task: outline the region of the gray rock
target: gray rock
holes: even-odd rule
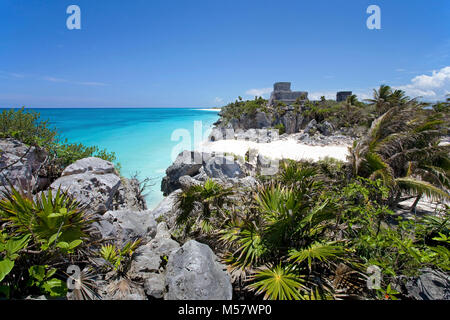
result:
[[[93,174],[101,175],[104,174],[115,173],[114,164],[108,161],[103,160],[99,158],[93,157],[84,158],[79,160],[65,168],[61,175],[61,176],[65,176],[89,172]]]
[[[258,154],[256,168],[256,172],[264,176],[270,176],[274,175],[278,172],[279,168],[279,161],[271,159],[267,157],[260,154]]]
[[[207,175],[212,178],[222,179],[221,180],[229,178],[239,178],[244,176],[243,172],[239,163],[233,159],[235,158],[231,156],[222,157],[221,156],[211,158],[205,165],[204,168]]]
[[[248,176],[247,177],[240,179],[240,184],[245,188],[247,188],[252,189],[256,187],[258,183],[256,179],[254,177]]]
[[[0,185],[1,183],[0,190],[5,190],[5,186],[9,186],[10,181],[15,188],[22,187],[26,189],[28,185],[35,186],[37,191],[43,190],[46,187],[47,179],[39,176],[39,170],[48,156],[45,150],[33,147],[30,147],[14,139],[0,139]]]
[[[193,177],[194,180],[199,181],[205,181],[209,178],[204,169],[204,167],[201,167],[198,174],[194,176]]]
[[[305,121],[306,123],[304,116],[300,113],[299,112],[296,116],[296,127],[295,132],[299,132],[302,128],[303,129],[306,124]]]
[[[176,218],[177,216],[176,203],[178,196],[183,190],[179,189],[170,194],[170,195],[164,198],[154,210],[152,210],[152,214],[156,220],[161,220],[166,222],[168,227],[171,228],[175,225]]]
[[[297,123],[297,119],[296,115],[292,112],[286,112],[280,119],[281,123],[284,125],[286,133],[291,134],[296,132]]]
[[[412,298],[419,300],[450,300],[450,276],[446,274],[439,271],[427,268],[420,271],[423,273],[418,277],[413,278],[409,280],[406,284],[407,295]]]
[[[161,261],[161,257],[156,253],[152,251],[149,247],[145,246],[140,246],[135,252],[130,268],[128,272],[128,277],[134,281],[141,281],[145,279],[151,273],[158,273],[163,270],[159,269],[162,268]]]
[[[245,130],[240,130],[236,131],[236,139],[239,140],[251,141],[255,142],[258,140],[259,136],[259,135],[256,129],[252,128],[251,129]]]
[[[310,135],[314,134],[317,130],[317,121],[314,119],[312,119],[308,124],[304,130],[304,132]]]
[[[50,187],[54,190],[61,188],[61,190],[66,191],[78,201],[86,206],[86,210],[90,212],[96,213],[100,211],[109,210],[113,208],[113,200],[121,184],[120,177],[113,173],[99,175],[88,172],[79,174],[67,175],[62,177],[53,182]]]
[[[179,178],[179,182],[181,186],[181,189],[185,190],[193,186],[198,185],[201,183],[199,182],[193,178],[187,175]]]
[[[216,141],[223,140],[224,138],[223,130],[220,128],[213,128],[210,135],[209,134],[208,140],[211,141]]]
[[[147,295],[153,297],[157,299],[159,299],[163,298],[165,290],[165,278],[164,274],[152,273],[145,279],[144,284],[144,288]]]
[[[99,223],[95,223],[103,238],[114,238],[119,244],[123,244],[127,242],[132,241],[138,238],[142,239],[143,243],[146,243],[155,237],[157,229],[156,221],[150,211],[141,211],[120,210],[116,211],[109,211],[104,214],[101,221]]]
[[[159,222],[157,226],[157,232],[155,238],[171,238],[171,235],[168,228],[167,224],[164,222]]]
[[[163,237],[157,237],[145,245],[139,247],[135,252],[128,274],[129,278],[133,280],[138,280],[140,281],[148,278],[150,273],[157,273],[164,272],[164,267],[170,254],[180,248],[180,246],[177,242],[169,238]]]
[[[124,209],[139,210],[146,210],[146,203],[144,197],[140,194],[140,190],[139,182],[134,179],[127,179],[119,176],[111,162],[93,157],[77,160],[74,164],[68,166],[63,172],[63,176],[59,178],[51,184],[50,188],[53,190],[61,189],[66,191],[78,201],[86,206],[86,211],[93,213],[103,213],[109,210],[120,210]]]
[[[166,197],[168,195],[177,189],[181,188],[179,178],[183,176],[193,176],[199,173],[199,170],[202,166],[205,160],[204,159],[210,156],[207,154],[194,151],[184,151],[179,154],[174,162],[166,171],[166,175],[163,179],[161,185],[161,190]]]
[[[235,135],[235,132],[233,128],[222,128],[216,127],[214,128],[213,128],[211,133],[208,139],[209,141],[228,140],[234,139]]]
[[[112,210],[121,210],[126,209],[138,211],[141,210],[147,210],[147,206],[145,198],[141,193],[140,189],[141,187],[139,181],[135,179],[128,179],[121,176],[121,183],[113,199]]]
[[[262,128],[271,127],[272,123],[270,116],[264,112],[257,112],[255,115],[255,128]]]
[[[207,245],[199,243],[191,239],[179,249],[171,254],[167,265],[166,284],[168,291],[165,295],[165,300],[231,300],[232,296],[232,287],[229,275],[226,272],[221,264],[217,262],[217,258],[212,251]]]
[[[333,134],[334,128],[332,124],[327,121],[324,121],[317,125],[318,130],[324,135],[327,136],[329,136]]]

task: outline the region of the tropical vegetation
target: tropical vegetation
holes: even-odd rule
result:
[[[258,187],[253,190],[245,187],[228,189],[213,180],[185,189],[178,198],[180,238],[200,238],[214,248],[232,275],[236,294],[246,297],[270,299],[389,299],[408,298],[403,294],[407,277],[417,276],[422,268],[429,267],[446,273],[450,273],[450,231],[449,184],[450,172],[449,145],[441,139],[448,137],[449,119],[449,100],[431,105],[406,97],[403,91],[381,86],[365,104],[352,95],[344,103],[329,102],[325,99],[307,104],[305,112],[319,121],[329,120],[340,126],[364,126],[366,131],[362,138],[354,143],[347,162],[327,159],[316,162],[283,161],[276,176],[258,177]],[[424,198],[440,203],[433,215],[415,215],[417,204]],[[409,210],[399,210],[397,204],[412,197],[414,201]],[[379,275],[377,285],[369,286],[374,274]],[[223,109],[229,113],[230,105]]]

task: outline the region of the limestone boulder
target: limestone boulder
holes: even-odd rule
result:
[[[318,124],[317,123],[317,127],[320,132],[321,133],[326,136],[331,136],[333,133],[334,132],[334,128],[332,124],[327,121],[324,121]]]
[[[194,240],[190,240],[177,250],[171,254],[168,260],[166,274],[166,285],[168,290],[164,297],[167,300],[231,300],[232,296],[232,287],[230,278],[223,266],[217,261],[217,257],[209,247]]]
[[[442,272],[428,268],[421,270],[422,274],[418,277],[411,278],[406,284],[407,295],[411,298],[418,300],[450,300],[450,276]]]
[[[39,171],[46,159],[48,155],[46,151],[42,149],[28,146],[14,139],[0,139],[0,191],[5,189],[10,183],[16,188],[27,188],[28,185],[34,186],[36,190],[42,190],[47,182],[46,178],[39,175]]]
[[[224,180],[231,178],[241,178],[245,176],[242,169],[240,164],[231,156],[218,156],[212,158],[207,161],[204,167],[206,173],[210,178],[214,178]]]
[[[108,161],[103,160],[99,158],[93,157],[84,158],[79,160],[65,168],[60,176],[67,176],[84,173],[88,172],[92,174],[102,175],[112,173],[116,173],[115,171],[114,164]]]
[[[193,151],[184,151],[179,154],[174,162],[166,171],[166,175],[163,179],[161,185],[161,190],[165,196],[182,187],[178,179],[183,176],[193,176],[199,173],[199,169],[203,166],[204,160],[208,155],[204,153]]]
[[[98,214],[102,214],[109,210],[125,209],[140,210],[146,210],[146,205],[145,200],[141,194],[139,188],[139,182],[134,179],[128,179],[119,176],[114,167],[114,164],[99,158],[92,157],[81,159],[65,168],[60,178],[59,178],[50,185],[51,190],[56,190],[60,189],[67,192],[78,201],[85,206],[87,212]]]
[[[118,211],[109,211],[105,213],[100,221],[94,224],[99,231],[103,239],[108,238],[114,239],[117,243],[121,244],[138,239],[142,239],[142,243],[146,243],[155,237],[157,230],[157,224],[151,211],[116,210]]]
[[[181,186],[181,189],[185,190],[193,186],[201,184],[200,183],[200,182],[191,177],[186,175],[179,178],[179,182]]]
[[[166,197],[160,202],[156,208],[152,210],[152,214],[155,219],[165,221],[171,229],[175,224],[177,214],[176,203],[178,196],[182,191],[180,188]]]
[[[113,208],[113,200],[121,184],[121,180],[119,176],[113,173],[104,174],[100,175],[88,172],[64,176],[53,182],[50,186],[52,190],[56,190],[60,189],[67,192],[78,201],[85,206],[87,211],[95,213],[102,213]]]

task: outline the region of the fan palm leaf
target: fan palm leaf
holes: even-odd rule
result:
[[[294,249],[289,252],[289,259],[299,264],[306,260],[308,264],[308,268],[311,270],[312,261],[316,259],[320,261],[323,261],[336,258],[344,252],[343,248],[333,242],[324,243],[316,242],[307,247],[299,250]]]
[[[264,293],[264,299],[277,300],[297,300],[301,299],[300,291],[304,286],[304,282],[301,276],[294,272],[292,268],[288,266],[277,265],[275,267],[263,269],[259,269],[250,279],[254,282],[248,287],[255,290],[257,294]]]

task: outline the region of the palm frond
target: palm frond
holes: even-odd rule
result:
[[[285,267],[278,265],[274,267],[260,270],[249,279],[253,281],[248,287],[256,291],[257,294],[264,293],[264,299],[277,300],[297,300],[301,299],[300,290],[305,287],[303,277],[299,275],[289,267]]]
[[[429,198],[433,200],[444,201],[450,201],[450,195],[445,191],[438,188],[427,182],[411,178],[397,178],[395,180],[398,186],[407,193],[413,195],[424,194]]]
[[[307,260],[309,269],[311,270],[312,261],[316,259],[320,261],[324,261],[329,259],[333,259],[341,255],[344,251],[342,247],[332,242],[324,243],[316,242],[306,248],[298,250],[291,250],[289,253],[289,259],[299,264],[306,260]]]

